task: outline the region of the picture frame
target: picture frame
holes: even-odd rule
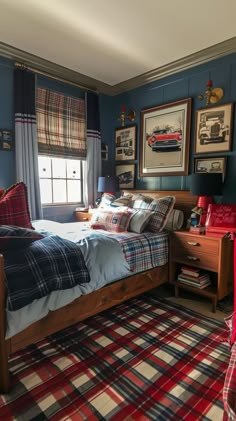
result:
[[[222,177],[224,181],[226,170],[226,166],[227,158],[225,157],[212,157],[210,158],[195,158],[194,163],[194,169],[195,173],[207,173],[205,172],[214,173],[222,173]]]
[[[163,105],[150,108],[141,111],[140,149],[140,154],[139,167],[141,176],[159,176],[184,175],[188,175],[189,157],[190,131],[191,107],[191,97],[181,100]]]
[[[115,160],[122,161],[131,160],[135,160],[136,154],[136,125],[130,125],[132,126],[128,126],[120,128],[115,129]]]
[[[106,143],[102,142],[101,145],[101,159],[104,160],[108,160],[108,145]]]
[[[217,106],[201,109],[196,111],[195,138],[195,154],[207,154],[219,152],[226,152],[231,150],[232,144],[232,135],[233,107],[233,103],[226,103],[228,104],[217,105]]]
[[[5,129],[1,129],[0,127],[0,150],[6,151],[10,151],[14,150],[14,140],[13,131],[11,130]]]
[[[121,190],[124,189],[132,189],[134,188],[135,174],[135,164],[123,164],[125,165],[120,164],[118,165],[116,165],[116,175],[118,178],[119,182],[119,186]]]

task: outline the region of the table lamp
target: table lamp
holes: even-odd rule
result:
[[[98,177],[98,187],[97,189],[98,193],[109,193],[114,195],[115,193],[115,192],[119,191],[119,180],[117,176],[112,176],[108,175],[106,176]],[[96,205],[100,204],[101,198],[98,198],[97,200],[96,198]]]
[[[202,209],[199,224],[201,226],[205,226],[208,205],[215,202],[213,196],[222,194],[222,189],[223,185],[222,174],[220,173],[196,173],[191,175],[191,179],[190,188],[191,193],[198,196],[197,207]]]

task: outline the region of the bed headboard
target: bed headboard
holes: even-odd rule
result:
[[[168,195],[175,196],[176,199],[175,208],[183,211],[185,220],[185,224],[191,213],[191,210],[196,206],[197,200],[198,197],[193,195],[188,191],[165,190],[161,191],[149,190],[123,190],[124,195],[125,194],[143,194],[152,197],[152,198],[163,197]]]

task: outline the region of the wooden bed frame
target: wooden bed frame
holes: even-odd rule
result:
[[[10,388],[10,375],[8,365],[8,358],[10,354],[25,347],[30,344],[35,343],[47,336],[118,304],[142,293],[150,290],[164,283],[168,282],[168,263],[162,266],[122,279],[89,294],[81,296],[71,303],[55,311],[51,312],[42,319],[34,323],[21,332],[9,339],[5,339],[6,325],[6,311],[5,313],[6,301],[5,276],[4,269],[4,258],[0,254],[0,392],[7,393]],[[190,215],[191,209],[196,205],[196,196],[191,195],[188,191],[153,191],[129,190],[124,193],[142,193],[154,197],[162,197],[168,195],[172,195],[176,197],[176,208],[183,210],[186,219]]]

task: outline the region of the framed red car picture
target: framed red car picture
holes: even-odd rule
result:
[[[187,175],[188,173],[189,154],[190,132],[191,104],[191,98],[187,98],[179,101],[151,108],[141,111],[140,149],[140,176]]]

